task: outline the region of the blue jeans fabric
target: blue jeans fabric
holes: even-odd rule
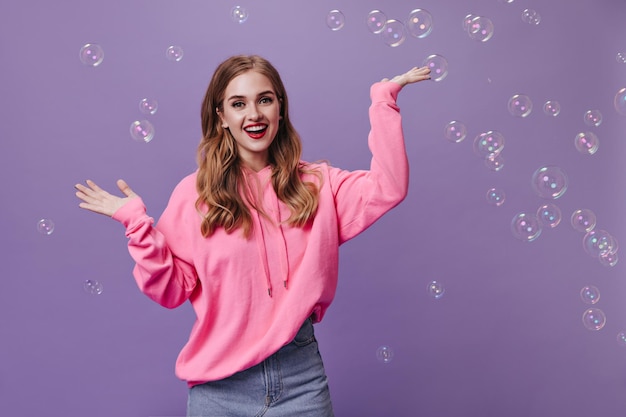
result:
[[[326,375],[315,337],[311,319],[307,319],[292,342],[284,346],[277,352],[259,364],[224,379],[194,386],[189,391],[186,417],[334,417]]]

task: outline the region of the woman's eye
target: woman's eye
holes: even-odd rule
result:
[[[268,104],[272,103],[272,99],[269,97],[264,97],[260,99],[260,103],[263,104]]]
[[[243,107],[244,103],[239,101],[240,102],[236,102],[232,103],[232,106],[236,108],[238,108]]]

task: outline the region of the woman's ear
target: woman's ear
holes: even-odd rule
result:
[[[216,106],[215,110],[218,116],[219,116],[222,123],[222,128],[227,129],[228,127],[227,123],[225,122],[222,114],[220,110]]]

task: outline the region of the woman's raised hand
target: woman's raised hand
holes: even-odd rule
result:
[[[86,181],[87,186],[80,184],[76,184],[75,187],[77,189],[76,196],[82,201],[78,206],[82,208],[97,213],[109,216],[112,216],[116,211],[133,198],[138,198],[137,194],[133,192],[125,181],[120,179],[117,182],[118,189],[127,197],[121,197],[113,195],[102,189],[90,179]]]
[[[414,67],[403,74],[398,75],[394,77],[390,80],[386,78],[382,80],[383,82],[388,81],[395,82],[403,86],[408,84],[430,79],[430,74],[431,70],[427,67]]]

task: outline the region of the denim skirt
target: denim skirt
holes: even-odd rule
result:
[[[334,417],[333,413],[327,379],[310,317],[304,323],[293,341],[283,347],[261,363],[224,379],[193,386],[189,391],[186,417]]]

